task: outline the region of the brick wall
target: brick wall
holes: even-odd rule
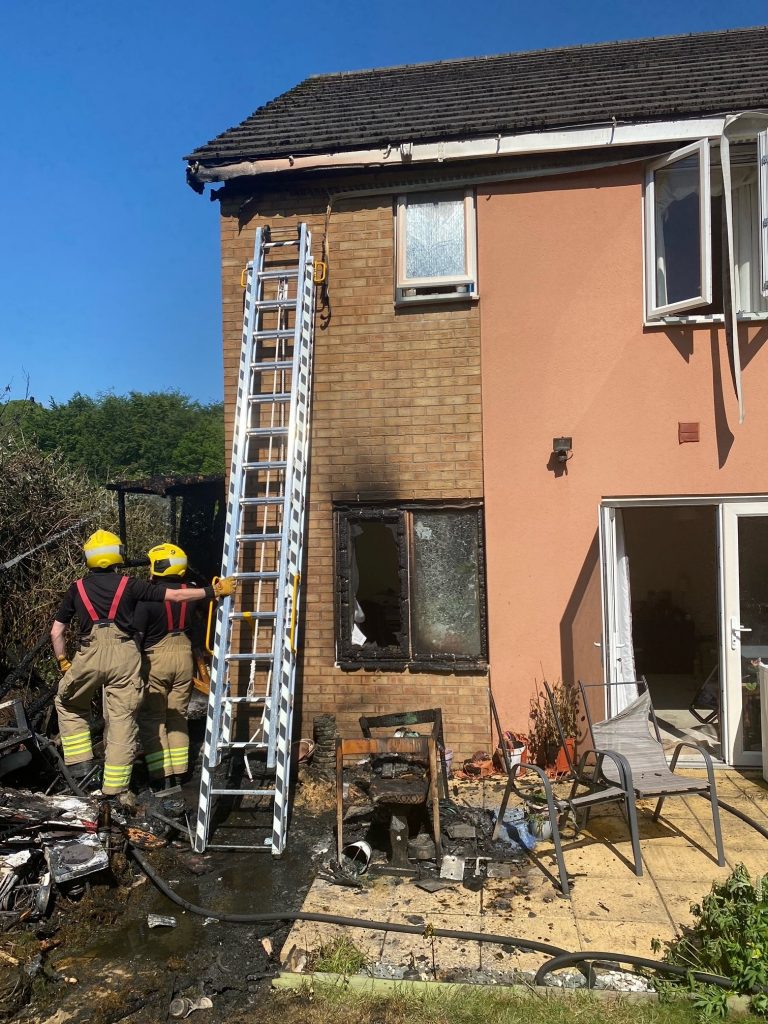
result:
[[[434,706],[443,707],[446,742],[458,759],[490,744],[487,677],[341,670],[335,667],[333,501],[341,500],[477,498],[482,496],[482,465],[479,310],[476,304],[426,306],[395,312],[393,304],[393,217],[391,196],[337,201],[329,222],[329,256],[332,320],[327,330],[316,328],[310,489],[304,612],[301,713],[294,735],[310,734],[314,714],[335,712],[342,734],[359,735],[358,716]],[[241,270],[252,256],[255,228],[262,222],[276,227],[306,219],[313,231],[313,253],[319,258],[325,215],[324,197],[266,194],[243,205],[243,198],[222,198],[221,223],[225,392],[229,451],[242,324]]]

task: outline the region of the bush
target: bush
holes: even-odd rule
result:
[[[98,486],[57,452],[43,453],[21,434],[0,436],[0,566],[8,566],[0,570],[0,678],[46,635],[64,591],[85,569],[82,551],[83,540],[97,528],[117,530],[117,508],[114,494]],[[143,553],[153,544],[167,539],[165,503],[149,500],[127,502],[132,551]],[[37,666],[43,677],[54,678],[52,658],[43,657]],[[42,647],[45,655],[50,654],[50,647]]]
[[[714,883],[711,890],[699,904],[693,904],[691,909],[695,919],[694,924],[670,944],[665,957],[667,962],[688,967],[692,971],[700,971],[723,976],[733,980],[735,992],[751,995],[751,1009],[756,1013],[768,1016],[768,874],[753,882],[745,866],[740,863],[723,883]],[[703,1020],[722,1018],[727,1014],[727,990],[705,985],[690,979],[688,984],[695,995],[695,1003]],[[659,940],[654,940],[653,947],[657,953],[661,948]]]

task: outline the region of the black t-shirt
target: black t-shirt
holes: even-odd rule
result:
[[[90,571],[82,580],[87,595],[99,619],[107,619],[117,589],[122,579],[128,579],[114,619],[116,627],[129,636],[134,636],[134,615],[137,604],[141,601],[164,601],[167,584],[153,584],[129,577],[111,569]],[[81,638],[88,636],[93,628],[93,620],[81,598],[75,581],[68,589],[55,616],[56,621],[67,624],[77,616]]]
[[[140,600],[136,607],[133,623],[134,632],[139,635],[143,649],[148,650],[170,632],[182,631],[190,638],[194,627],[196,614],[206,602],[199,600],[183,603],[174,603],[152,600]],[[199,584],[171,577],[163,585],[171,589],[178,589],[184,586],[198,588]],[[169,624],[169,613],[171,617]]]

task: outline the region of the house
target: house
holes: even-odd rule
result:
[[[768,28],[760,27],[310,77],[188,156],[188,182],[198,191],[215,182],[221,218],[225,396],[231,426],[242,321],[241,271],[252,255],[256,226],[310,224],[315,255],[329,266],[318,304],[301,694],[304,732],[318,712],[335,712],[342,731],[354,729],[360,714],[440,705],[456,758],[489,746],[488,670],[505,726],[525,730],[537,678],[625,681],[646,674],[668,739],[693,737],[730,765],[758,762],[761,730],[754,664],[768,652],[768,353],[761,351],[768,334]]]

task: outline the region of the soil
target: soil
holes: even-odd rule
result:
[[[268,998],[271,976],[278,972],[277,956],[290,926],[286,924],[239,925],[217,922],[185,911],[159,892],[133,861],[117,855],[110,877],[95,876],[88,892],[75,902],[58,893],[48,919],[0,932],[0,1020],[42,1024],[113,1024],[118,1021],[151,1024],[169,1019],[168,1009],[173,998],[209,996],[214,1007],[194,1013],[191,1019],[203,1022],[253,1022],[255,1007]],[[144,854],[159,873],[185,900],[217,911],[270,912],[299,909],[332,836],[332,818],[317,786],[303,806],[299,786],[287,850],[279,860],[262,851],[211,851],[195,856],[186,839],[178,839],[163,849]],[[147,915],[173,916],[176,926],[148,927]],[[195,807],[198,792],[193,782],[185,795],[188,806]]]

